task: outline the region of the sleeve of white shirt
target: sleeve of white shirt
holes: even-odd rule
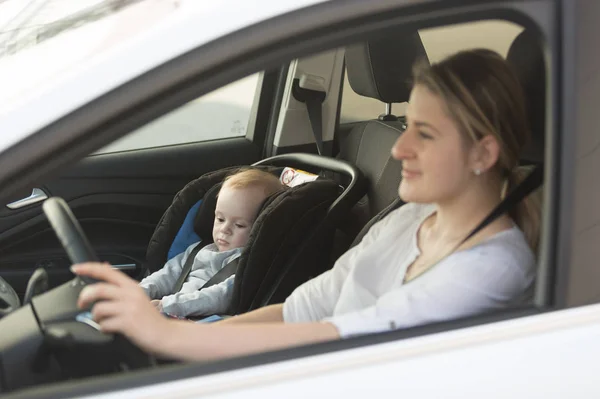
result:
[[[231,301],[233,290],[234,274],[222,282],[198,291],[186,293],[179,292],[162,298],[162,309],[165,313],[177,316],[224,314],[227,310]]]
[[[171,294],[179,277],[182,273],[184,264],[189,255],[198,243],[193,243],[183,252],[170,259],[162,268],[144,279],[139,283],[140,287],[144,290],[151,299],[161,299],[165,296]]]
[[[336,262],[333,268],[310,280],[300,286],[285,300],[283,308],[283,317],[285,322],[302,322],[319,321],[332,315],[343,285],[350,271],[354,267],[356,258],[365,248],[372,244],[386,227],[390,218],[386,217],[372,226],[359,243],[341,256]]]
[[[410,282],[381,296],[373,306],[357,311],[325,319],[335,325],[341,337],[345,337],[411,327],[424,324],[461,318],[491,310],[508,307],[530,287],[534,278],[534,268],[523,268],[522,261],[536,263],[532,258],[522,259],[518,256],[513,256],[505,251],[466,253],[455,256],[453,264],[445,264],[447,272],[440,278],[429,278],[426,284],[414,284]],[[418,278],[430,277],[424,275]]]

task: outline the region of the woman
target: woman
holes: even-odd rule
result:
[[[414,70],[414,84],[407,112],[408,127],[393,146],[392,156],[403,163],[403,177],[398,193],[407,204],[374,225],[358,246],[350,250],[337,261],[333,269],[302,285],[282,304],[270,306],[214,324],[199,324],[165,319],[154,309],[137,283],[123,274],[98,264],[76,265],[73,270],[78,274],[92,277],[108,282],[87,286],[80,295],[79,306],[84,308],[97,301],[91,312],[104,331],[122,333],[142,348],[157,355],[185,360],[205,360],[245,354],[452,319],[508,307],[528,300],[533,281],[539,219],[535,203],[530,198],[521,203],[513,214],[501,216],[467,241],[461,242],[490,212],[501,200],[508,189],[519,181],[518,158],[528,136],[523,94],[517,79],[501,57],[487,49],[459,53],[433,66],[417,65]]]

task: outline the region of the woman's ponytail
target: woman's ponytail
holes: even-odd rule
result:
[[[523,232],[526,239],[533,252],[537,253],[539,242],[541,219],[542,193],[542,189],[538,188],[518,203],[510,213],[511,217]],[[503,190],[502,198],[509,192],[522,182],[531,172],[533,168],[532,166],[520,166],[515,168],[508,174],[506,192]]]

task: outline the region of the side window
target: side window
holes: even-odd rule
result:
[[[517,25],[506,21],[489,20],[491,21],[481,21],[421,30],[419,32],[430,62],[436,62],[447,56],[462,50],[473,48],[487,48],[495,51],[505,57],[512,42],[523,28]],[[340,116],[340,124],[367,120],[376,118],[385,111],[385,104],[378,100],[356,94],[352,89],[345,73]],[[393,115],[403,115],[406,104],[393,104],[392,111]]]
[[[230,84],[190,102],[143,127],[99,150],[96,154],[108,153],[131,150],[197,142],[245,136],[250,132],[257,101],[259,97],[261,74],[255,74]]]

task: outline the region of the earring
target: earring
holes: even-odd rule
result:
[[[479,176],[481,174],[481,170],[479,169],[475,169],[474,172],[475,175]]]

